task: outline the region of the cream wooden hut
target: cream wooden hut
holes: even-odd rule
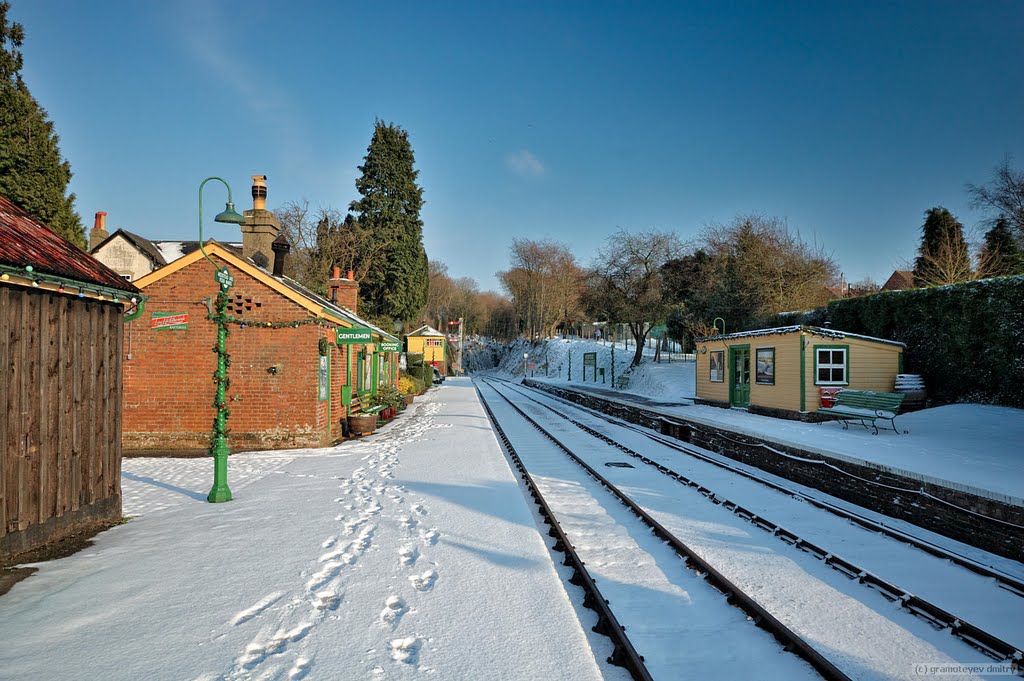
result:
[[[726,407],[746,408],[750,411],[788,418],[814,420],[822,389],[844,388],[892,393],[897,374],[902,372],[904,343],[843,332],[828,328],[805,326],[788,326],[696,339],[697,359],[696,402]]]

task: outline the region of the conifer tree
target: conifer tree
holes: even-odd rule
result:
[[[984,242],[979,254],[979,275],[986,277],[990,277],[1020,274],[1024,273],[1024,254],[1021,253],[1005,216],[999,216],[992,228],[984,235]]]
[[[943,285],[970,280],[973,276],[968,248],[963,233],[963,227],[946,208],[940,206],[927,210],[922,230],[922,237],[913,271],[915,285],[921,287]]]
[[[351,203],[350,207],[360,225],[372,231],[376,247],[386,246],[385,257],[376,257],[360,282],[360,310],[372,317],[409,320],[414,319],[426,303],[429,281],[428,261],[422,239],[422,223],[420,212],[424,204],[422,189],[417,183],[418,171],[414,169],[415,160],[407,131],[392,123],[386,124],[378,120],[363,165],[358,167],[362,174],[356,181],[356,187],[362,198]]]
[[[79,246],[85,247],[85,236],[81,220],[74,208],[75,195],[66,193],[72,172],[69,163],[61,158],[57,135],[45,111],[32,96],[22,78],[23,57],[20,50],[24,40],[24,31],[21,25],[8,20],[9,2],[0,0],[0,194],[21,207],[35,219]]]

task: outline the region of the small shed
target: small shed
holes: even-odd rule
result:
[[[744,408],[753,412],[793,419],[814,420],[814,414],[820,403],[821,390],[845,388],[892,393],[897,374],[902,372],[904,343],[812,326],[789,326],[728,334],[696,339],[697,357],[696,402],[718,406]]]
[[[446,337],[439,331],[428,325],[424,325],[413,331],[407,335],[407,353],[422,354],[425,362],[437,368],[441,374],[447,375]]]
[[[0,557],[21,553],[75,533],[118,521],[121,516],[121,359],[125,313],[143,301],[138,288],[38,222],[8,200],[0,196],[0,341],[0,363],[3,379],[0,383]]]

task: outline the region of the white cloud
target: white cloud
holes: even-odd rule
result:
[[[523,149],[517,152],[509,153],[506,157],[506,164],[511,171],[523,177],[541,177],[545,175],[547,170],[542,162],[528,150]]]

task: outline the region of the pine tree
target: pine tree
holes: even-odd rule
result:
[[[66,193],[71,177],[70,165],[61,156],[54,128],[45,111],[32,96],[22,78],[23,57],[19,49],[24,42],[24,29],[19,23],[8,23],[9,2],[0,0],[0,193],[21,207],[34,218],[79,246],[85,247],[85,235],[81,220],[74,208],[75,195]]]
[[[1024,256],[1018,246],[1005,216],[1000,216],[992,227],[985,235],[983,244],[979,254],[979,274],[985,277],[990,277],[1020,274],[1024,274]]]
[[[360,310],[372,317],[409,320],[415,318],[426,303],[429,280],[428,262],[422,239],[422,223],[420,212],[424,204],[422,189],[417,183],[418,171],[414,169],[415,160],[407,131],[392,123],[386,124],[378,120],[363,165],[358,167],[362,174],[356,181],[356,187],[363,198],[351,203],[350,207],[362,227],[372,230],[377,247],[386,246],[386,257],[374,257],[360,283]]]
[[[923,224],[921,241],[913,269],[915,285],[921,287],[943,285],[970,280],[973,276],[968,248],[963,233],[963,227],[947,209],[940,206],[928,210]]]

